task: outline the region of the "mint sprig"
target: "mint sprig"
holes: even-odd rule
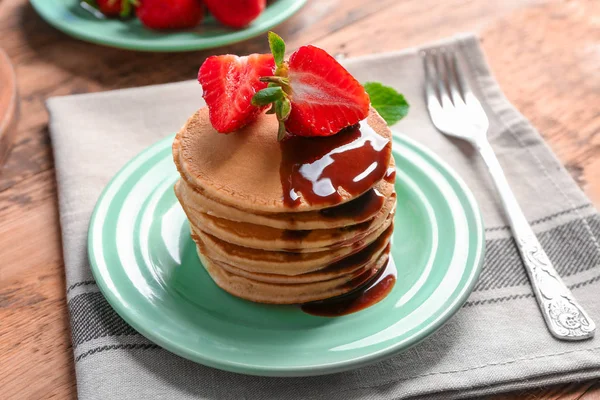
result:
[[[371,104],[386,122],[388,126],[393,125],[406,116],[409,110],[409,105],[402,94],[398,93],[395,89],[377,82],[368,82],[363,85],[370,98]]]

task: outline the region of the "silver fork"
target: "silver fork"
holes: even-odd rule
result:
[[[536,298],[547,326],[554,337],[563,340],[581,340],[593,337],[595,330],[595,325],[560,278],[541,246],[532,229],[519,206],[492,148],[487,139],[488,119],[481,104],[471,90],[454,52],[450,49],[441,49],[422,52],[425,72],[425,95],[431,120],[438,130],[447,135],[467,141],[477,149],[486,164],[501,198],[505,213],[508,219]]]

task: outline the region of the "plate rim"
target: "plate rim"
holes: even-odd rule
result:
[[[473,194],[464,181],[451,167],[431,150],[422,144],[406,136],[393,132],[393,140],[403,142],[414,151],[420,152],[431,159],[425,161],[436,163],[453,179],[460,189],[470,207],[475,224],[477,243],[473,268],[465,285],[456,287],[460,292],[438,318],[412,337],[395,343],[378,351],[341,361],[308,366],[285,366],[267,367],[227,360],[223,361],[212,357],[189,351],[188,347],[175,342],[166,336],[156,334],[137,321],[135,317],[128,315],[127,310],[108,287],[95,261],[94,248],[94,227],[98,222],[98,212],[115,180],[134,162],[147,153],[173,139],[174,133],[147,147],[125,163],[106,185],[97,201],[90,219],[87,241],[90,268],[100,291],[117,314],[143,336],[167,351],[197,363],[222,370],[248,375],[276,377],[299,377],[324,375],[351,370],[385,360],[407,350],[425,339],[438,330],[453,317],[466,301],[474,288],[482,269],[485,256],[485,236],[482,214]]]
[[[282,23],[294,15],[306,4],[307,0],[288,0],[292,3],[285,11],[276,17],[266,21],[259,27],[251,25],[241,30],[234,30],[222,36],[218,36],[205,43],[186,42],[182,44],[158,43],[147,43],[143,40],[133,40],[126,37],[122,39],[112,37],[102,38],[95,34],[89,33],[85,30],[78,29],[69,24],[62,23],[50,13],[47,10],[47,6],[44,0],[28,0],[32,7],[43,20],[58,30],[66,34],[79,40],[104,46],[129,50],[144,52],[162,52],[166,53],[181,52],[188,52],[204,50],[225,46],[254,38]],[[204,37],[199,39],[206,40]]]

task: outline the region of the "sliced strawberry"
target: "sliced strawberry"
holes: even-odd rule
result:
[[[277,67],[274,76],[262,76],[261,81],[270,83],[270,87],[262,90],[255,95],[252,101],[257,106],[273,105],[271,112],[275,114],[279,122],[278,139],[283,139],[287,133],[302,136],[328,136],[336,134],[345,128],[356,124],[369,115],[370,98],[362,85],[328,53],[321,49],[311,45],[303,46],[293,53],[288,61],[284,61],[285,45],[283,39],[273,32],[268,32],[269,44]]]
[[[291,111],[288,118],[285,122],[286,129],[293,134],[303,136],[327,136],[335,134],[344,128],[355,124],[368,116],[370,100],[362,85],[328,53],[317,47],[309,45],[301,47],[291,55],[288,64],[288,77],[291,90]]]
[[[266,0],[204,0],[204,2],[207,7],[216,20],[225,25],[235,28],[240,28],[244,27],[257,18],[264,9],[266,5]]]
[[[253,54],[248,56],[240,57],[233,55],[210,56],[201,66],[198,75],[198,79],[204,91],[203,96],[209,109],[210,122],[218,132],[225,133],[233,132],[251,122],[263,111],[265,107],[256,107],[251,104],[251,100],[256,92],[267,87],[267,83],[259,81],[261,76],[268,76],[273,74],[275,66],[272,54]]]
[[[200,0],[138,0],[139,4],[136,10],[136,15],[145,26],[152,29],[162,30],[167,29],[180,29],[193,28],[202,20],[204,11]]]

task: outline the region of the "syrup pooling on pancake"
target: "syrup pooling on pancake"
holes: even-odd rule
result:
[[[280,143],[282,152],[280,174],[284,203],[288,208],[300,205],[302,199],[309,204],[336,204],[342,200],[342,191],[355,197],[367,191],[377,182],[383,178],[387,170],[391,153],[391,141],[377,133],[365,119],[356,126],[351,127],[333,136],[317,138],[308,138],[297,136],[290,137]]]

